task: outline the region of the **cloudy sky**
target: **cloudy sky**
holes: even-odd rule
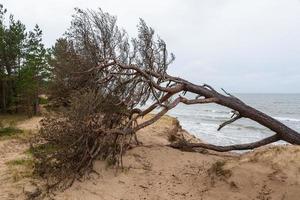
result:
[[[245,1],[235,0],[125,0],[15,0],[0,0],[3,5],[30,29],[37,23],[44,30],[44,42],[48,47],[52,46],[57,38],[61,36],[69,26],[74,7],[95,9],[99,7],[112,14],[118,16],[118,24],[127,30],[133,37],[136,33],[136,26],[139,18],[143,18],[167,43],[170,51],[176,55],[176,60],[169,70],[170,74],[180,76],[200,84],[205,82],[218,88],[222,87],[232,92],[271,93],[300,93],[300,0],[251,0]]]

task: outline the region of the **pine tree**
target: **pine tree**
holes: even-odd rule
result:
[[[10,112],[15,112],[26,111],[27,113],[38,114],[38,96],[41,88],[49,75],[49,70],[47,62],[49,55],[42,42],[42,32],[38,25],[36,25],[33,31],[27,32],[24,24],[20,21],[14,19],[13,15],[10,15],[6,26],[5,20],[6,10],[0,3],[0,108],[3,113]]]
[[[1,36],[0,47],[0,55],[1,77],[1,104],[2,112],[7,112],[7,110],[14,111],[16,100],[16,83],[19,76],[19,70],[21,69],[23,53],[26,35],[25,29],[25,25],[18,20],[14,19],[13,15],[9,15],[9,25],[5,27],[5,23],[4,23],[6,11],[1,4],[0,9],[0,21],[1,19],[0,27],[1,25],[0,32]]]
[[[44,81],[49,77],[49,68],[47,62],[47,55],[48,57],[47,51],[42,43],[42,32],[38,25],[36,25],[33,31],[29,32],[25,47],[25,57],[24,55],[25,60],[24,65],[20,71],[20,77],[18,85],[18,92],[23,105],[25,105],[26,109],[28,113],[37,114],[39,111],[39,100],[38,95],[40,94],[40,90],[43,85]]]

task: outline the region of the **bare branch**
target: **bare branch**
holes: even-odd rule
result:
[[[232,123],[241,118],[241,116],[242,115],[238,114],[236,116],[231,118],[230,120],[226,121],[220,125],[218,129],[217,130],[219,131],[224,127],[227,125],[231,124]]]
[[[222,91],[227,95],[233,98],[238,99],[238,98],[231,94],[226,91],[225,89],[221,88]]]
[[[180,101],[185,104],[187,105],[198,104],[211,103],[215,103],[219,100],[216,98],[212,98],[198,99],[194,99],[190,100],[181,96],[180,97]]]
[[[216,92],[216,90],[211,86],[207,84],[204,84],[203,87],[205,87],[209,89],[214,92]]]
[[[251,143],[243,144],[239,144],[227,146],[220,146],[211,144],[201,143],[178,143],[170,144],[171,147],[179,149],[194,148],[203,148],[212,150],[220,152],[225,152],[235,150],[248,150],[260,147],[277,141],[281,139],[280,138],[277,134],[272,136],[271,136],[259,141]]]
[[[151,119],[144,122],[133,129],[134,132],[152,124],[158,120],[164,115],[171,109],[175,107],[180,103],[181,99],[179,96],[178,98],[176,98],[173,102],[169,104],[163,109],[152,118]]]

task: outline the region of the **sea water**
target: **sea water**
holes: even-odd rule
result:
[[[232,114],[230,109],[215,104],[187,105],[179,104],[179,105],[168,113],[168,114],[177,118],[180,122],[183,128],[203,141],[206,142],[218,145],[226,145],[246,143],[253,142],[264,138],[270,136],[275,133],[259,124],[248,119],[240,119],[218,131],[217,130],[220,124],[229,119]],[[300,94],[234,94],[247,104],[271,116],[297,131],[300,132]]]

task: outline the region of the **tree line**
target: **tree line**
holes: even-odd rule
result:
[[[8,15],[7,10],[0,3],[0,111],[3,113],[26,113],[30,115],[38,114],[39,110],[39,94],[43,93],[46,84],[50,77],[50,67],[48,61],[50,57],[50,50],[46,49],[42,41],[43,32],[37,24],[33,30],[28,31],[25,26],[20,20],[16,20],[12,14]]]

